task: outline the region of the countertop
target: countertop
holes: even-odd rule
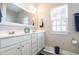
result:
[[[34,33],[45,32],[44,30],[36,30],[38,31],[27,33],[25,33],[21,31],[17,32],[14,33],[16,34],[9,34],[5,32],[4,33],[0,33],[0,39],[12,37],[21,36],[30,34]]]

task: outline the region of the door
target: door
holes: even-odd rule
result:
[[[5,48],[1,49],[1,55],[20,55],[21,53],[20,44],[18,44]]]

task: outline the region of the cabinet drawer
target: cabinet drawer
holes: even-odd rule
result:
[[[21,52],[20,45],[21,44],[17,44],[6,48],[1,49],[1,55],[20,55],[20,50]],[[18,48],[19,48],[19,49],[18,50]]]
[[[5,39],[1,40],[1,48],[3,48],[9,46],[18,42],[17,39],[13,38],[7,38],[9,39]]]
[[[13,38],[14,37],[10,38],[9,38],[1,40],[1,48],[3,48],[17,43],[30,39],[30,35],[29,37],[27,36],[23,36],[19,37],[15,37]]]

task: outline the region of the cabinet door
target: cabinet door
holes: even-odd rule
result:
[[[43,49],[45,46],[45,36],[43,31],[41,34],[41,41],[42,39],[41,43]]]
[[[42,44],[41,33],[38,33],[38,52],[41,50],[42,46]]]
[[[43,48],[45,47],[45,43],[44,32],[40,32],[39,34],[38,32],[38,52]]]
[[[27,42],[26,46],[27,50],[26,48],[26,53],[27,55],[31,55],[31,39],[30,39],[25,42]]]
[[[22,51],[21,50],[22,55],[31,55],[31,40],[30,39],[21,43],[21,47]]]
[[[34,33],[32,35],[32,55],[35,55],[37,52],[37,35],[38,34]]]
[[[27,50],[25,49],[27,49],[26,45],[27,45],[26,41],[24,42],[22,42],[21,45],[21,51],[22,55],[26,55],[27,54]]]
[[[5,48],[1,49],[1,55],[20,55],[21,53],[20,44],[18,44]]]

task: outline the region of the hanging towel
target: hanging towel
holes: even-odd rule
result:
[[[0,23],[1,21],[2,14],[0,9],[0,11]]]
[[[2,17],[2,14],[0,9],[0,17]]]

